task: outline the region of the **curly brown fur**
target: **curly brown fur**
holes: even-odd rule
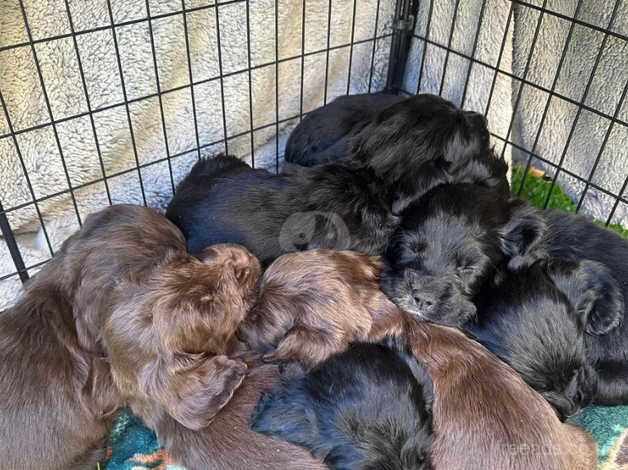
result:
[[[574,427],[561,423],[550,406],[513,371],[479,344],[453,329],[423,322],[397,309],[377,287],[380,259],[349,254],[317,251],[292,254],[273,274],[275,292],[279,295],[279,303],[274,304],[272,293],[262,291],[263,311],[247,325],[245,337],[252,338],[252,346],[272,347],[292,337],[291,348],[279,357],[269,356],[280,360],[305,360],[310,367],[334,353],[345,350],[351,339],[379,339],[388,333],[401,337],[407,344],[415,358],[424,366],[434,383],[434,444],[432,450],[432,461],[435,469],[467,468],[474,469],[497,468],[524,469],[593,469],[596,463],[595,446],[589,435]],[[294,293],[303,290],[316,293],[315,297],[282,297],[280,287]],[[290,334],[294,324],[304,327],[307,334]],[[347,285],[361,294],[358,298],[346,295]],[[297,273],[307,265],[308,275]]]

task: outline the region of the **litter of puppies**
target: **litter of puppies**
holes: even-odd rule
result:
[[[589,403],[628,404],[628,333],[625,319],[628,306],[628,241],[577,215],[537,210],[508,193],[507,165],[491,150],[486,118],[433,95],[418,95],[405,99],[381,94],[342,97],[310,114],[293,132],[286,150],[286,167],[280,175],[252,168],[231,155],[198,162],[180,185],[164,216],[150,209],[117,204],[92,215],[30,283],[16,305],[0,315],[0,458],[2,468],[76,468],[97,461],[114,412],[127,405],[151,428],[173,460],[190,469],[540,469],[593,469],[596,465],[596,443],[582,430],[563,421]]]

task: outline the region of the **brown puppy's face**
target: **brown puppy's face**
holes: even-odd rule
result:
[[[197,258],[186,255],[170,260],[158,268],[147,283],[120,287],[112,315],[107,319],[104,330],[104,339],[111,362],[112,371],[119,386],[131,399],[165,411],[182,424],[192,429],[204,428],[228,401],[243,379],[246,369],[244,362],[226,357],[228,344],[252,304],[255,288],[261,271],[259,263],[246,249],[235,245],[217,245],[206,249]]]

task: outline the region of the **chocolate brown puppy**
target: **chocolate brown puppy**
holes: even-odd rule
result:
[[[261,283],[261,313],[246,320],[240,332],[243,339],[251,338],[252,345],[267,353],[271,359],[292,360],[306,358],[306,364],[312,365],[331,352],[339,352],[347,349],[347,342],[356,339],[376,340],[389,333],[401,338],[432,379],[434,386],[433,423],[435,439],[430,455],[435,469],[467,468],[472,469],[500,468],[517,469],[593,469],[596,464],[596,449],[591,437],[578,428],[561,423],[549,404],[533,390],[509,367],[480,345],[457,330],[424,322],[397,309],[377,287],[380,259],[359,256],[346,252],[336,253],[321,250],[311,253],[291,254],[267,280],[265,275]],[[303,298],[281,296],[282,292],[295,292],[304,291]],[[352,289],[361,294],[352,297],[346,293]],[[307,265],[307,273],[297,275],[302,267]],[[279,355],[271,353],[278,344]],[[287,340],[290,347],[280,349]],[[274,287],[265,291],[267,282]]]
[[[109,357],[113,378],[126,403],[156,434],[159,441],[175,461],[189,469],[239,470],[247,468],[264,469],[305,469],[320,470],[327,468],[302,448],[253,432],[249,426],[249,418],[263,390],[277,386],[279,377],[278,366],[266,365],[249,370],[244,360],[227,356],[235,330],[244,317],[259,268],[256,264],[251,268],[251,256],[240,248],[229,246],[216,246],[206,255],[226,268],[219,272],[200,272],[193,269],[168,269],[167,273],[121,291],[111,315],[106,319],[103,330],[103,341]],[[199,281],[216,289],[212,291],[200,288]]]
[[[0,458],[3,468],[71,468],[81,463],[105,437],[112,413],[127,401],[112,377],[106,348],[101,340],[103,326],[112,310],[120,303],[134,309],[143,306],[145,326],[160,331],[162,341],[173,349],[180,345],[173,337],[179,330],[196,334],[197,342],[185,342],[185,350],[174,360],[152,356],[153,365],[163,366],[153,390],[157,399],[177,395],[178,405],[169,410],[172,416],[191,426],[205,425],[240,383],[245,372],[244,363],[220,359],[221,343],[206,344],[200,337],[204,327],[214,327],[221,314],[229,318],[243,317],[259,273],[259,263],[245,250],[238,247],[209,248],[199,259],[186,254],[184,238],[175,226],[155,211],[137,206],[120,205],[110,207],[89,216],[80,230],[66,241],[56,255],[29,283],[16,305],[0,316]],[[125,336],[135,342],[146,341],[145,335],[133,336],[132,324],[126,323]],[[191,397],[199,397],[192,411],[187,405]],[[164,317],[177,319],[164,328]],[[192,333],[186,327],[195,321]]]

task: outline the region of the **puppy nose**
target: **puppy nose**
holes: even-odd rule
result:
[[[423,292],[417,290],[413,290],[412,294],[414,301],[420,310],[428,310],[432,308],[434,304],[434,300],[428,295]]]

